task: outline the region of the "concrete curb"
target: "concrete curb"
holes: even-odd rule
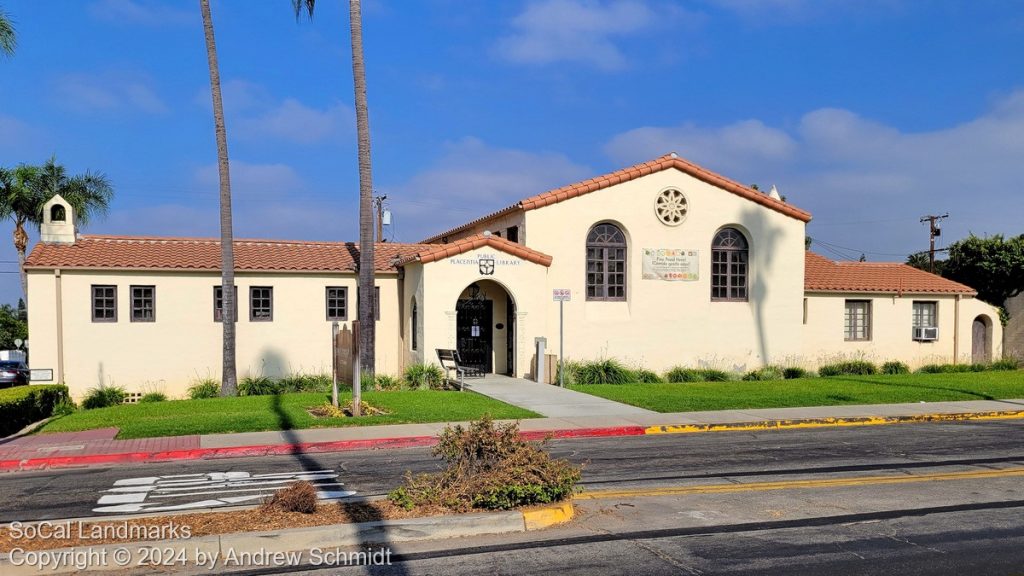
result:
[[[77,554],[88,559],[80,563],[40,570],[38,566],[23,564],[24,555],[0,554],[0,573],[12,576],[26,574],[56,574],[121,570],[148,566],[145,561],[161,559],[179,569],[188,567],[213,573],[233,567],[222,564],[229,554],[261,553],[267,562],[251,568],[277,568],[312,563],[330,553],[348,548],[383,550],[393,543],[457,538],[522,532],[546,528],[572,520],[575,512],[571,501],[556,505],[526,510],[441,516],[289,529],[270,532],[246,532],[205,536],[187,539],[139,542],[47,550],[51,558],[65,557],[69,559]],[[204,558],[208,560],[217,557],[222,563],[214,567],[196,561]],[[326,563],[324,567],[345,565]]]
[[[243,446],[164,451],[145,451],[75,456],[64,456],[0,460],[0,472],[10,472],[75,467],[207,459],[269,456],[420,447],[434,446],[437,441],[437,436],[411,436],[407,437]],[[1024,410],[946,413],[934,413],[898,416],[838,417],[756,420],[746,422],[644,426],[640,425],[522,432],[521,436],[527,440],[587,438],[739,431],[777,430],[803,428],[884,425],[889,424],[1024,418]]]
[[[885,425],[890,424],[1002,419],[1013,419],[1024,418],[1024,411],[992,411],[988,412],[942,413],[881,417],[840,417],[758,421],[734,423],[650,426],[644,430],[645,435],[697,433],[706,432],[768,430],[831,427]]]
[[[0,460],[0,472],[26,471],[73,467],[187,460],[250,457],[353,451],[358,450],[407,448],[434,446],[437,442],[437,436],[412,436],[406,437],[318,442],[291,444],[275,444],[164,451],[143,451],[103,454]],[[522,432],[521,436],[526,439],[603,437],[644,435],[643,426],[621,426],[619,427],[572,429]]]

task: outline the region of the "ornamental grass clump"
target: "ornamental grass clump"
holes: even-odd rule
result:
[[[878,371],[876,366],[870,362],[859,360],[854,360],[823,365],[818,370],[819,375],[824,377],[846,375],[875,375]]]
[[[117,386],[101,386],[89,390],[81,403],[81,407],[86,410],[114,406],[124,403],[127,396],[127,392],[124,388]]]
[[[581,468],[565,460],[553,459],[544,449],[544,444],[525,441],[520,436],[517,423],[495,424],[488,415],[466,426],[445,427],[433,452],[445,461],[445,468],[438,473],[406,474],[404,483],[389,494],[391,502],[406,509],[439,507],[460,512],[475,509],[509,509],[527,505],[556,502],[570,497],[581,477]]]
[[[580,363],[576,368],[575,383],[580,384],[626,384],[634,381],[634,373],[614,358],[593,361]]]
[[[910,370],[906,363],[899,361],[889,361],[882,364],[881,371],[883,374],[892,375],[909,374]]]

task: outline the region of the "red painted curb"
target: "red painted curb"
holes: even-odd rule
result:
[[[298,444],[277,444],[161,451],[145,451],[89,455],[0,460],[0,472],[26,471],[59,468],[135,463],[247,457],[337,452],[378,449],[396,449],[431,446],[437,443],[437,436],[412,436],[407,437],[302,443]],[[596,437],[634,436],[646,434],[643,426],[624,426],[622,427],[593,428],[522,432],[521,436],[528,440],[541,440],[548,437],[562,439]]]

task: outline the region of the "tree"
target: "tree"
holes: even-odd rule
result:
[[[931,272],[932,267],[927,250],[911,254],[907,257],[906,264],[924,271]],[[943,275],[943,271],[946,260],[935,260],[934,265],[934,273],[941,276]]]
[[[230,175],[226,130],[214,32],[209,0],[200,0],[209,70],[218,161],[220,208],[221,255],[222,280],[221,284],[222,300],[223,354],[221,396],[237,396],[236,350],[235,325],[235,302],[233,240]]]
[[[24,342],[28,337],[27,323],[15,308],[8,304],[4,304],[0,306],[0,349],[9,350],[16,349],[15,340],[20,339]]]
[[[372,380],[375,370],[375,299],[374,228],[371,147],[365,69],[362,41],[361,0],[349,0],[350,32],[354,86],[354,98],[357,126],[357,137],[360,199],[359,206],[359,237],[360,243],[358,316],[359,320],[359,343],[361,368]],[[293,0],[296,17],[305,9],[312,19],[315,0]],[[358,416],[360,383],[353,382],[353,414]]]
[[[1004,307],[1006,300],[1024,291],[1024,234],[1006,239],[1001,234],[982,238],[972,234],[968,237],[949,245],[949,258],[945,261],[943,276],[970,286],[978,291],[978,298],[997,306]]]
[[[28,299],[27,276],[24,269],[25,257],[29,238],[24,226],[29,223],[39,226],[42,222],[44,204],[59,193],[72,207],[78,223],[87,224],[96,216],[105,215],[113,196],[113,189],[107,177],[103,173],[87,171],[81,175],[69,176],[64,166],[57,163],[55,157],[51,157],[47,162],[40,166],[22,164],[12,169],[0,169],[0,218],[13,220],[15,224],[14,243],[18,254],[22,288],[26,304]]]
[[[17,42],[16,35],[13,25],[6,13],[0,10],[0,54],[11,56],[14,54]]]

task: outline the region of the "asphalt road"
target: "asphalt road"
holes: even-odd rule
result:
[[[585,464],[584,485],[589,489],[792,478],[850,473],[941,470],[950,467],[978,469],[1024,463],[1024,421],[978,421],[974,422],[917,424],[756,432],[733,432],[555,441],[550,444],[553,454]],[[0,474],[0,522],[91,517],[99,496],[118,480],[135,477],[239,471],[269,473],[329,469],[338,471],[345,488],[366,496],[384,494],[399,483],[406,470],[427,471],[438,466],[429,449],[404,449],[340,453],[194,461]]]

